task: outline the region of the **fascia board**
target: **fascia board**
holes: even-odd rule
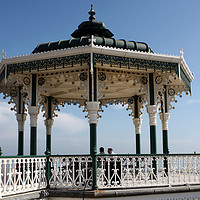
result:
[[[112,55],[126,57],[151,60],[165,62],[170,62],[177,63],[181,64],[181,67],[190,80],[191,81],[195,78],[192,74],[183,57],[179,56],[170,55],[153,53],[144,52],[140,52],[131,50],[120,49],[116,48],[105,47],[94,45],[90,46],[78,47],[73,48],[58,50],[48,52],[44,52],[35,54],[24,55],[20,56],[6,58],[2,59],[1,63],[0,64],[0,69],[2,68],[4,64],[11,64],[25,62],[33,61],[37,60],[53,58],[60,57],[76,55],[78,54],[93,53],[107,54]]]

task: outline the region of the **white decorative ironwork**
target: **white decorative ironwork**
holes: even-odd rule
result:
[[[24,131],[24,126],[27,114],[23,113],[24,114],[16,114],[16,118],[18,122],[18,131]]]
[[[147,108],[147,112],[149,115],[149,125],[153,125],[156,126],[156,121],[158,109],[158,106],[156,105],[147,105],[146,108]]]
[[[168,122],[170,118],[170,114],[172,113],[159,113],[159,115],[161,120],[162,126],[162,130],[168,130]]]
[[[114,155],[112,156],[100,156],[97,158],[98,166],[98,185],[99,189],[112,188],[125,188],[140,187],[177,185],[192,184],[200,184],[200,155],[172,155],[168,156],[160,155],[150,156],[152,155],[138,156],[134,156],[128,155],[126,156]]]
[[[99,106],[100,102],[86,102],[86,105],[88,114],[89,115],[85,116],[89,118],[89,122],[90,124],[93,123],[97,124],[98,114]]]
[[[135,126],[135,133],[137,134],[141,134],[141,131],[142,119],[140,116],[139,118],[135,118],[134,117],[133,122]]]
[[[39,106],[29,106],[28,108],[28,112],[30,116],[30,126],[35,127],[37,127],[37,122],[39,111]]]
[[[92,158],[89,156],[64,156],[60,157],[50,157],[51,166],[51,170],[50,187],[53,188],[61,188],[82,189],[86,188],[87,189],[91,189],[92,185]]]
[[[173,186],[191,184],[200,184],[200,155],[184,155],[180,154],[176,155],[130,155],[101,155],[97,156],[97,183],[99,189],[116,188],[134,188],[141,187],[164,186]],[[45,157],[28,157],[6,158],[2,157],[0,160],[0,173],[1,177],[0,182],[0,196],[6,196],[19,193],[42,189],[46,188],[47,184],[45,175],[46,171],[46,163],[47,161]],[[92,157],[88,155],[85,156],[51,156],[50,159],[51,166],[50,181],[50,189],[56,189],[62,188],[71,189],[92,189]]]
[[[178,97],[182,98],[182,93],[185,92],[187,96],[189,93],[188,88],[185,86],[167,86],[168,100],[168,106],[169,104],[168,110],[175,109],[175,107],[171,104],[173,103],[177,103],[176,96],[180,96]]]
[[[1,174],[0,183],[0,196],[5,196],[14,194],[27,192],[46,188],[45,166],[46,162],[46,158],[44,157],[23,157],[19,157],[17,158],[0,158],[0,176]]]
[[[52,119],[45,119],[44,121],[46,128],[46,133],[47,135],[51,135],[52,131],[51,132],[54,120]]]

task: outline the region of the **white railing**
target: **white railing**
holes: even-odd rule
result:
[[[142,155],[114,155],[97,155],[97,184],[99,189],[120,188],[132,188],[158,186],[167,186],[191,184],[200,184],[200,155]],[[89,155],[83,155],[81,156],[52,156],[48,159],[45,157],[40,156],[30,157],[0,157],[0,172],[1,176],[0,181],[0,196],[4,196],[36,190],[44,189],[47,188],[48,182],[51,189],[57,188],[76,189],[92,189],[92,177],[93,171],[92,157]],[[49,160],[50,165],[46,165],[48,160]],[[48,173],[46,173],[46,169],[48,169]]]
[[[134,155],[105,155],[103,156],[97,156],[97,184],[99,189],[114,188],[131,188],[138,187],[161,186],[192,184],[200,184],[200,155],[170,155],[166,156],[162,155],[142,155],[138,156]],[[60,188],[83,189],[85,188],[90,189],[92,185],[92,158],[89,156],[67,156],[61,157],[50,157],[51,167],[51,171],[50,188]]]
[[[92,185],[92,160],[90,156],[62,156],[57,157],[50,157],[51,168],[50,187],[53,188],[65,188],[78,189],[85,188],[90,189]]]
[[[170,185],[174,185],[191,184],[200,184],[200,155],[169,155],[168,158],[169,175],[169,179]]]
[[[200,184],[200,155],[170,155],[166,156],[162,155],[151,156],[147,155],[142,156],[118,155],[117,156],[113,155],[114,156],[99,156],[98,159],[98,188],[122,188],[141,187],[158,186],[162,186],[192,184]]]
[[[14,157],[16,158],[8,157],[0,157],[0,176],[1,174],[0,183],[0,197],[19,193],[22,193],[35,190],[46,188],[46,178],[45,174],[46,158],[44,157]]]
[[[168,185],[169,181],[167,173],[167,166],[166,168],[167,162],[165,156],[135,156],[127,155],[119,156],[112,155],[114,156],[102,156],[98,157],[98,184],[99,188],[129,188],[134,187],[151,186],[155,186]]]

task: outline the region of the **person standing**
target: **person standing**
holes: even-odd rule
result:
[[[100,150],[100,154],[105,154],[104,149],[104,147],[100,147],[99,152]]]

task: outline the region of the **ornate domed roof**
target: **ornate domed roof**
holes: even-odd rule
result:
[[[55,42],[42,43],[37,46],[32,53],[37,53],[68,48],[88,45],[90,44],[89,40],[92,34],[94,36],[95,42],[94,40],[94,45],[110,47],[117,48],[133,50],[147,52],[152,52],[151,48],[145,43],[143,42],[128,41],[122,40],[117,40],[113,38],[111,38],[115,35],[108,29],[106,27],[104,23],[100,21],[96,21],[95,18],[95,12],[93,9],[93,5],[91,5],[91,9],[88,13],[90,14],[89,21],[85,21],[81,23],[78,27],[78,29],[74,31],[70,36],[74,37],[69,40],[62,40]]]
[[[108,29],[107,29],[104,23],[100,21],[96,21],[94,15],[96,14],[94,10],[93,9],[93,5],[91,5],[91,9],[88,13],[90,14],[89,21],[85,21],[81,23],[78,27],[78,29],[74,31],[71,35],[71,36],[75,38],[79,38],[83,36],[88,36],[92,35],[97,36],[109,38],[113,37],[115,35]]]

